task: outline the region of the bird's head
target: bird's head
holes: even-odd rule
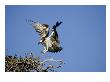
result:
[[[50,26],[46,24],[45,24],[41,24],[47,28]]]

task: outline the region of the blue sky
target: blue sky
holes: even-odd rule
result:
[[[5,27],[6,25],[5,34],[5,40],[5,45],[6,53],[14,55],[15,53],[22,56],[25,54],[23,53],[32,52],[38,56],[40,55],[40,51],[43,49],[42,46],[36,44],[39,40],[39,36],[38,35],[35,31],[30,25],[26,23],[26,19],[31,19],[35,21],[38,21],[42,23],[46,23],[49,24],[50,28],[57,22],[55,21],[61,21],[63,22],[59,28],[57,29],[63,50],[59,53],[48,53],[45,55],[53,57],[55,59],[59,59],[63,60],[66,64],[58,71],[69,72],[105,72],[106,70],[106,6],[102,5],[95,6],[91,5],[85,6],[71,6],[73,5],[67,6],[19,6],[12,6],[7,5],[5,8]]]

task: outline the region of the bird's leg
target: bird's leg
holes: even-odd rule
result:
[[[41,52],[44,53],[48,52],[49,44],[49,39],[46,39],[46,41],[44,45],[44,50]]]
[[[44,50],[42,52],[44,55],[48,50],[49,45],[47,41],[45,47],[44,45]]]
[[[43,51],[40,52],[44,54],[48,51],[46,48],[45,46]]]
[[[48,51],[49,45],[47,41],[46,46],[46,51]]]
[[[41,39],[38,43],[39,44],[37,45],[42,44],[42,40]]]

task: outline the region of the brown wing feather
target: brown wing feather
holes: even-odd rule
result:
[[[45,24],[42,24],[38,22],[35,22],[31,20],[26,20],[26,22],[33,26],[37,33],[38,31],[39,34],[41,39],[45,38],[44,37],[48,36],[49,32],[49,25]]]
[[[41,38],[41,39],[47,36],[48,36],[49,29],[47,24],[41,24],[37,22],[38,23],[34,23],[33,26],[35,28],[36,32],[38,32]]]

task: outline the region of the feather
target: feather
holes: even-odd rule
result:
[[[54,26],[53,26],[52,31],[49,36],[49,25],[47,24],[42,24],[38,22],[35,22],[31,20],[28,21],[32,23],[31,24],[36,31],[37,32],[39,33],[41,40],[40,41],[44,47],[43,53],[50,52],[54,52],[52,53],[59,52],[64,48],[60,47],[60,43],[57,31],[56,32],[56,27],[57,27],[63,22],[58,22],[58,20]]]

